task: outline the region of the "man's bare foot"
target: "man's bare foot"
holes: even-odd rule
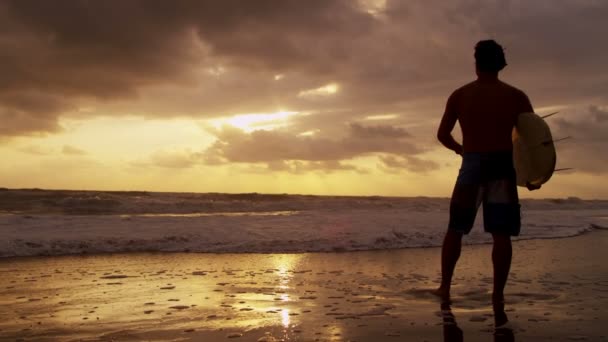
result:
[[[441,301],[449,302],[450,300],[450,290],[443,287],[439,287],[439,288],[433,291],[430,292],[438,297],[443,300]]]
[[[499,327],[502,326],[508,322],[508,318],[505,312],[504,307],[504,294],[493,294],[492,299],[495,323],[495,327]]]
[[[498,328],[499,328],[504,325],[508,322],[508,318],[504,310],[500,311],[501,310],[497,311],[495,309],[494,313],[495,327]]]

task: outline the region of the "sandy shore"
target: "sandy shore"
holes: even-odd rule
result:
[[[596,231],[582,236],[564,239],[520,241],[515,244],[512,274],[507,289],[507,313],[514,327],[514,336],[494,336],[490,302],[491,276],[490,245],[466,246],[456,272],[452,310],[457,325],[444,325],[439,301],[423,290],[436,287],[439,277],[439,248],[344,253],[280,254],[128,254],[85,256],[20,258],[0,259],[0,341],[228,341],[493,341],[608,341],[608,270],[607,257],[608,231]]]

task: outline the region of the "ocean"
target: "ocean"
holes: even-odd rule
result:
[[[448,221],[449,198],[411,197],[358,197],[269,194],[175,193],[79,191],[19,190],[0,189],[0,257],[132,252],[276,253],[333,252],[440,246]],[[608,229],[608,200],[560,199],[522,200],[522,233],[516,239],[560,238],[579,235],[597,229]],[[491,243],[491,236],[483,232],[483,219],[480,211],[473,231],[463,240],[465,244]]]

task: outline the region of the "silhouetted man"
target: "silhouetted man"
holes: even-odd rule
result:
[[[525,112],[533,112],[532,105],[524,92],[499,80],[498,73],[507,65],[502,47],[493,40],[485,40],[477,43],[475,53],[477,80],[467,84],[454,91],[448,99],[445,111],[438,132],[438,139],[447,148],[462,156],[462,163],[451,198],[449,227],[443,242],[441,266],[442,272],[442,282],[436,293],[445,299],[449,299],[452,275],[460,254],[462,236],[469,233],[473,225],[479,205],[483,202],[484,230],[492,234],[493,240],[492,258],[494,270],[494,282],[492,299],[495,311],[495,322],[498,327],[508,321],[504,311],[504,289],[508,276],[512,256],[511,237],[520,234],[520,210],[512,152],[512,130],[516,123],[518,114]],[[455,141],[451,133],[458,120],[461,128],[463,139],[462,145]]]

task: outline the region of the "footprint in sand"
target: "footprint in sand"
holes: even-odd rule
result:
[[[268,332],[266,332],[264,336],[258,339],[257,342],[276,342],[280,340],[278,340]]]
[[[176,305],[178,306],[172,306],[168,308],[179,310],[182,310],[190,308],[189,306],[183,305]]]
[[[469,320],[469,321],[474,322],[485,322],[487,319],[487,317],[481,316],[472,316]]]
[[[99,278],[101,279],[122,279],[127,278],[130,276],[120,274],[117,274],[113,275],[106,275]]]

